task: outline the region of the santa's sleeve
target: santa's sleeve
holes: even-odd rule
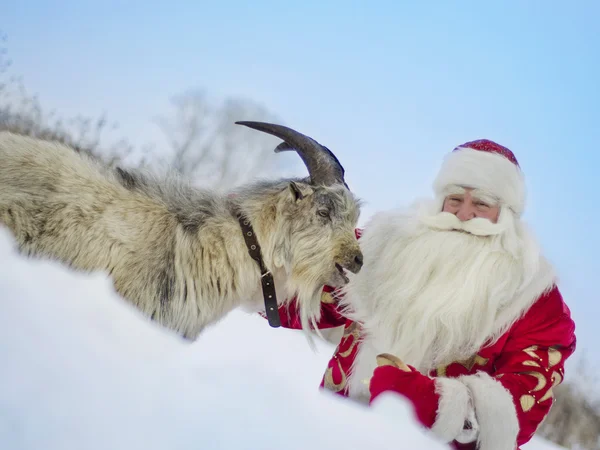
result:
[[[453,379],[447,378],[436,378],[436,390],[440,396],[435,425],[431,428],[437,435],[448,441],[454,440],[461,443],[477,442],[478,448],[487,450],[512,449],[529,441],[554,404],[553,389],[564,380],[564,363],[574,353],[576,345],[575,327],[569,311],[556,288],[539,299],[525,316],[514,325],[501,354],[494,364],[495,371],[490,374],[482,372]]]
[[[341,314],[338,306],[339,302],[340,296],[333,287],[325,285],[321,295],[321,315],[320,320],[316,323],[316,328],[321,329],[335,328],[346,324],[347,318]],[[288,302],[286,302],[279,306],[279,313],[281,326],[285,328],[298,329],[302,329],[299,307],[295,297]],[[355,229],[355,234],[358,240],[362,234],[362,229]],[[266,314],[260,311],[260,315],[266,318]]]
[[[344,325],[347,320],[340,312],[338,305],[339,300],[333,288],[329,286],[325,286],[322,292],[321,299],[321,315],[319,320],[316,324],[316,328],[321,329],[335,328]],[[299,308],[296,297],[289,301],[279,307],[279,313],[281,326],[285,328],[298,329],[302,328]],[[259,313],[266,318],[265,313]]]

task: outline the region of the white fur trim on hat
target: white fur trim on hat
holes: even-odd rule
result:
[[[526,189],[523,175],[519,167],[507,158],[497,153],[466,148],[460,148],[447,155],[433,184],[433,188],[436,195],[446,197],[449,186],[460,186],[468,188],[479,189],[486,193],[495,197],[503,204],[509,207],[519,216],[523,213],[526,199]]]

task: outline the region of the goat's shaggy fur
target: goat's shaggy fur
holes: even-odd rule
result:
[[[195,339],[204,327],[217,321],[237,306],[259,310],[263,302],[258,265],[250,258],[238,220],[238,213],[250,220],[262,250],[265,264],[273,273],[280,302],[297,294],[306,325],[319,317],[322,284],[343,285],[344,277],[335,263],[355,272],[362,258],[354,232],[359,216],[360,203],[343,185],[313,186],[306,179],[257,182],[229,195],[218,195],[207,190],[199,190],[175,176],[163,178],[151,174],[111,168],[99,161],[63,145],[0,131],[0,222],[12,231],[23,253],[61,261],[78,270],[89,271],[104,270],[111,276],[117,291],[150,318],[190,339]]]

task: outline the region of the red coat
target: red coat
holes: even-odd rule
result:
[[[483,389],[481,398],[488,403],[474,404],[481,431],[491,436],[498,432],[498,425],[513,420],[517,444],[522,445],[530,440],[554,403],[552,388],[564,381],[564,363],[576,348],[575,325],[557,287],[540,297],[530,308],[495,344],[483,348],[468,360],[455,362],[431,371],[428,375],[437,379],[441,377],[460,379],[469,382],[482,376],[482,372],[489,375],[487,384],[478,383]],[[359,350],[361,332],[359,324],[343,317],[338,311],[333,289],[325,286],[322,297],[322,317],[317,326],[322,329],[344,326],[343,336],[327,366],[320,386],[343,396],[348,396],[347,382],[354,359]],[[288,328],[301,329],[300,320],[293,302],[291,307],[280,307],[281,326]],[[501,394],[513,402],[509,409],[499,410],[502,398],[493,397],[500,386]],[[475,444],[460,444],[454,440],[453,445],[460,449],[475,449]],[[438,409],[438,416],[444,415]],[[479,373],[478,377],[468,377]],[[489,387],[489,383],[498,385]],[[471,390],[480,388],[471,386]]]

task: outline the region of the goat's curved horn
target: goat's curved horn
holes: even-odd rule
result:
[[[279,137],[285,141],[276,147],[275,152],[295,150],[299,154],[307,168],[310,176],[312,184],[319,184],[330,185],[338,183],[346,184],[344,180],[344,169],[336,157],[330,150],[313,139],[303,134],[285,126],[270,123],[251,121],[237,121],[236,124],[242,125]]]

